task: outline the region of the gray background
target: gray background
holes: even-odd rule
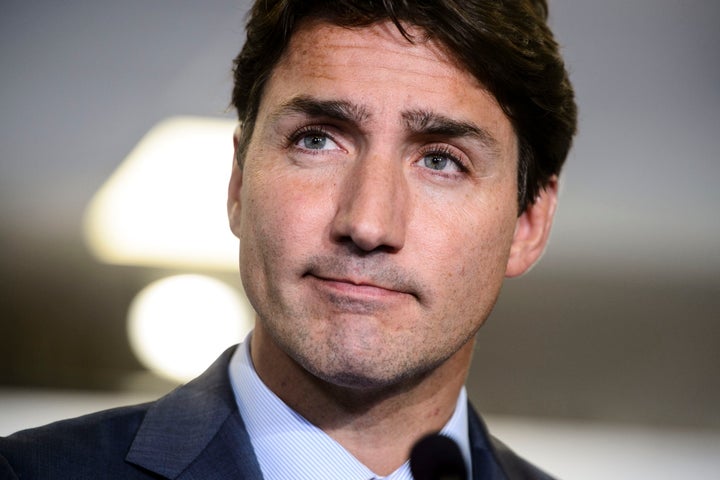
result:
[[[720,108],[720,2],[704,0],[551,0],[551,20],[568,62],[580,106],[580,132],[564,173],[560,208],[550,247],[541,264],[525,277],[508,282],[494,313],[480,334],[469,385],[471,397],[486,412],[720,429],[720,274],[719,162]],[[81,241],[81,217],[88,200],[143,135],[163,117],[181,114],[229,116],[230,62],[241,46],[246,2],[169,0],[119,2],[3,0],[0,6],[0,283],[0,386],[161,390],[169,386],[143,374],[125,339],[125,312],[130,299],[151,280],[174,272],[97,264]],[[238,286],[237,275],[219,276]]]

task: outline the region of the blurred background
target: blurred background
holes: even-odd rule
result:
[[[550,0],[551,22],[568,64],[580,107],[580,131],[563,175],[560,206],[550,246],[542,262],[525,277],[507,282],[495,311],[480,333],[468,386],[470,396],[499,436],[528,457],[564,478],[716,478],[720,460],[720,191],[715,184],[720,178],[720,3],[709,0]],[[240,293],[241,285],[233,266],[199,262],[103,261],[88,239],[86,210],[99,190],[158,123],[180,116],[215,122],[222,133],[232,131],[233,112],[228,108],[231,85],[231,61],[242,45],[247,0],[93,2],[86,0],[60,2],[3,0],[0,10],[0,382],[0,434],[100,408],[155,398],[178,383],[155,373],[128,335],[128,311],[140,292],[157,280],[183,274],[200,274]],[[162,227],[163,211],[191,224],[198,214],[190,207],[211,196],[213,213],[224,215],[224,178],[220,178],[218,199],[174,178],[175,171],[201,172],[214,165],[229,174],[232,158],[196,155],[190,166],[166,158],[144,189],[130,182],[124,193],[142,192],[150,217],[141,234]],[[230,329],[221,340],[228,346],[242,339],[242,332]],[[236,247],[228,230],[219,244],[233,256]],[[177,142],[191,142],[193,129],[174,131]],[[171,344],[174,322],[158,335]],[[201,330],[215,330],[208,317],[199,318]],[[186,235],[180,231],[165,242],[180,242]]]

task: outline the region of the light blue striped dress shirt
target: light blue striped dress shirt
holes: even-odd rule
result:
[[[265,480],[367,480],[371,479],[412,480],[408,461],[387,477],[378,476],[353,456],[338,443],[288,406],[266,387],[255,371],[250,354],[250,334],[237,349],[229,365],[230,378],[239,410],[245,424]],[[469,471],[470,463],[470,450],[468,432],[466,391],[463,387],[459,396],[455,411],[440,433],[452,438],[458,443]]]

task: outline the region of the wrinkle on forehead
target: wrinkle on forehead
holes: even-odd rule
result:
[[[413,25],[403,24],[404,29],[413,41],[407,39],[390,20],[364,26],[352,27],[343,27],[322,19],[305,19],[298,24],[282,57],[274,69],[276,72],[281,64],[311,66],[313,77],[320,79],[334,80],[328,72],[330,67],[350,67],[360,64],[367,56],[368,51],[377,54],[377,46],[365,41],[358,42],[357,35],[361,31],[363,38],[376,37],[382,41],[383,50],[379,55],[397,55],[392,62],[383,62],[379,60],[375,66],[379,69],[387,71],[387,76],[413,74],[437,77],[439,82],[448,80],[466,87],[468,83],[482,91],[491,102],[501,108],[495,96],[456,57],[446,46],[426,33],[424,29]],[[338,60],[324,52],[336,49],[344,50],[343,60]],[[418,86],[417,94],[430,93],[434,91]],[[432,68],[428,69],[428,64],[432,64]]]
[[[368,51],[372,51],[376,48],[366,42],[359,44],[355,42],[354,34],[361,31],[363,36],[368,37],[373,36],[384,40],[384,50],[388,53],[401,54],[402,61],[386,66],[387,70],[394,71],[426,73],[416,67],[421,63],[429,61],[447,65],[467,74],[468,78],[474,78],[455,59],[442,44],[429,37],[421,28],[410,25],[404,25],[404,29],[411,36],[412,41],[408,40],[390,20],[359,27],[345,27],[336,25],[324,20],[304,20],[298,25],[280,62],[292,60],[317,67],[325,65],[326,56],[322,55],[322,50],[333,49],[342,49],[346,51],[345,64],[350,66],[354,61],[354,56],[365,56]],[[337,34],[344,31],[347,35]],[[322,76],[322,72],[317,72],[318,76]]]

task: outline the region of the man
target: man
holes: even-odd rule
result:
[[[234,137],[236,160],[230,179],[228,205],[230,228],[240,240],[240,269],[244,287],[257,315],[256,328],[243,345],[227,352],[203,376],[154,403],[109,411],[20,433],[0,441],[0,467],[8,478],[291,478],[336,479],[411,478],[408,456],[419,438],[436,431],[456,441],[469,479],[549,478],[490,437],[467,401],[464,387],[475,336],[492,309],[504,278],[523,274],[540,256],[547,241],[557,199],[557,178],[576,127],[572,89],[548,26],[545,1],[439,0],[434,2],[378,1],[257,1],[250,15],[246,44],[236,60],[233,100],[241,123]]]

